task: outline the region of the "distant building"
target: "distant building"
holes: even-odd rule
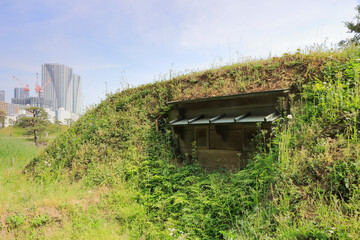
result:
[[[0,110],[7,116],[9,120],[5,125],[6,126],[16,117],[20,118],[26,115],[25,107],[39,107],[44,109],[48,113],[49,119],[54,124],[55,120],[59,120],[64,124],[68,124],[73,121],[76,121],[81,113],[81,103],[82,93],[81,76],[74,74],[72,68],[69,67],[63,64],[42,64],[42,81],[41,86],[35,88],[39,94],[37,97],[30,97],[29,94],[28,88],[14,88],[14,98],[11,99],[11,103],[5,103],[5,91],[0,89]]]
[[[44,97],[45,101],[49,102],[51,109],[56,110],[62,108],[70,113],[81,114],[81,97],[82,93],[81,86],[81,77],[73,73],[73,69],[63,64],[42,64],[42,86],[46,85],[43,90],[40,96]]]
[[[0,101],[4,102],[5,100],[5,90],[0,90]]]
[[[8,103],[7,106],[7,116],[16,116],[20,114],[21,110],[25,109],[25,106],[17,104]]]
[[[29,91],[25,91],[24,88],[14,88],[14,98],[29,98]]]
[[[56,115],[56,113],[48,108],[44,108],[44,109],[47,113],[48,115],[48,119],[51,123],[55,123]]]
[[[7,112],[7,103],[4,101],[0,101],[0,112],[4,113],[6,116]]]
[[[12,103],[15,104],[24,105],[28,105],[34,107],[46,108],[50,108],[51,106],[51,101],[47,101],[42,97],[30,97],[28,98],[12,98]]]
[[[55,111],[56,119],[64,124],[68,124],[72,121],[75,122],[80,117],[77,114],[73,113],[72,113],[68,111],[63,108],[60,108]]]
[[[0,111],[5,113],[6,116],[17,116],[20,112],[21,110],[25,109],[25,106],[23,105],[8,103],[1,101],[0,102]]]
[[[79,115],[81,114],[81,108],[82,90],[81,77],[78,75],[74,74],[73,77],[73,95],[74,97],[72,103],[72,110],[71,112],[76,114]]]

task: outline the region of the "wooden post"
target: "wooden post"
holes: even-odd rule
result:
[[[159,129],[158,120],[157,118],[155,122],[156,126],[156,131],[159,132]]]
[[[156,131],[159,132],[159,120],[162,119],[162,115],[160,115],[156,118],[155,123]]]

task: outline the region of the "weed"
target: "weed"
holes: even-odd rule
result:
[[[37,227],[41,226],[49,222],[50,221],[50,217],[47,215],[41,215],[34,217],[30,222],[32,226]]]
[[[11,215],[9,215],[6,219],[6,224],[8,225],[9,229],[14,229],[20,226],[25,223],[25,216],[24,216],[19,212],[15,212],[15,214]]]

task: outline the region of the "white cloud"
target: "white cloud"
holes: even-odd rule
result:
[[[194,1],[186,0],[178,4],[183,8],[188,8],[191,15],[182,22],[181,29],[181,36],[179,40],[180,45],[187,48],[209,48],[227,45],[229,42],[236,42],[242,39],[243,43],[250,43],[263,44],[264,38],[277,38],[285,35],[287,36],[301,32],[305,34],[315,28],[321,27],[326,24],[343,26],[339,19],[347,20],[349,17],[349,12],[354,13],[355,1],[339,1],[333,0],[325,2],[323,1],[302,1],[297,3],[283,0],[263,1],[248,1],[226,0],[222,1],[208,0],[205,5],[203,1]],[[339,14],[334,18],[334,12]],[[333,32],[330,31],[323,34],[330,34]]]

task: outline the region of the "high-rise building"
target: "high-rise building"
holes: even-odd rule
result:
[[[14,88],[14,98],[18,99],[29,98],[29,91],[25,91],[25,90],[26,89],[22,88],[16,87],[18,88]]]
[[[5,90],[0,90],[0,101],[4,102],[5,100]]]
[[[72,113],[79,114],[81,113],[81,107],[82,93],[81,88],[82,90],[81,77],[78,75],[74,74],[73,77],[73,95],[74,97],[72,103]]]
[[[50,108],[51,107],[51,103],[52,101],[45,100],[43,97],[30,97],[26,98],[12,98],[12,99],[11,103],[14,104],[25,105],[23,106],[28,105],[34,107],[46,108]]]
[[[52,109],[55,110],[63,107],[67,111],[77,114],[81,114],[81,77],[73,73],[73,69],[63,64],[42,64],[42,83],[43,87],[46,84],[40,96],[44,97],[45,101],[49,102]]]

